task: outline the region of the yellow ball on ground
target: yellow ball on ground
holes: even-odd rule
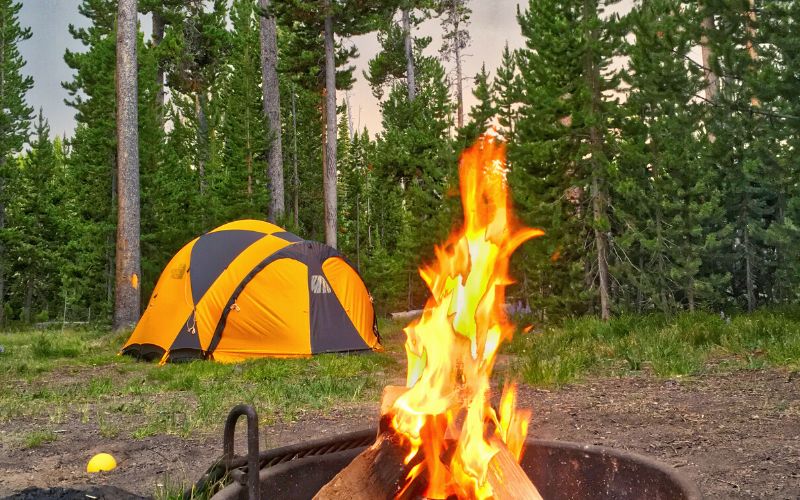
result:
[[[116,461],[113,456],[107,453],[99,453],[92,457],[87,464],[87,472],[92,473],[113,470],[117,465]]]

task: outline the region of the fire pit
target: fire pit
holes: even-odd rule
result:
[[[649,458],[610,448],[566,442],[528,439],[526,449],[520,464],[546,500],[616,499],[683,500],[700,500],[702,497],[697,488],[679,471]],[[260,455],[259,489],[262,498],[275,498],[310,499],[374,440],[377,430],[372,429],[270,450]],[[240,479],[227,486],[214,496],[213,500],[248,499],[247,473],[243,470],[231,475]]]

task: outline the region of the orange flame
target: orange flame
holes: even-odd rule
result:
[[[407,438],[411,448],[406,464],[422,453],[428,479],[425,497],[444,498],[453,495],[463,498],[488,498],[493,494],[487,476],[489,462],[498,450],[488,437],[493,432],[519,461],[521,455],[530,413],[516,409],[516,393],[514,385],[505,388],[497,414],[490,404],[490,378],[500,343],[511,338],[513,329],[504,312],[505,287],[513,282],[508,275],[509,260],[514,250],[527,240],[543,234],[539,229],[517,228],[511,211],[507,180],[508,168],[505,159],[505,144],[488,132],[462,154],[459,167],[461,195],[465,221],[463,227],[454,231],[444,245],[435,249],[436,262],[419,270],[431,293],[422,316],[407,327],[405,347],[408,361],[407,385],[410,389],[396,400],[392,409],[392,427]],[[407,486],[423,469],[422,463],[412,469],[407,479]]]

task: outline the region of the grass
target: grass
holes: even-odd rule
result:
[[[506,351],[519,356],[514,368],[525,382],[536,385],[558,386],[593,375],[628,374],[647,370],[660,377],[691,375],[718,369],[759,369],[770,366],[783,366],[795,370],[800,369],[800,309],[760,310],[750,315],[740,315],[728,320],[713,314],[697,312],[668,317],[663,315],[623,316],[604,322],[594,318],[572,319],[557,327],[549,327],[540,332],[517,336]]]
[[[262,423],[293,421],[307,412],[324,412],[343,405],[377,400],[384,385],[403,378],[404,367],[402,323],[380,322],[387,349],[383,354],[353,355],[325,355],[299,359],[264,359],[235,364],[196,362],[158,366],[115,355],[127,336],[98,329],[0,332],[4,352],[0,357],[0,424],[15,422],[16,441],[33,448],[55,439],[54,430],[73,425],[93,428],[106,438],[139,438],[167,434],[185,436],[218,432],[229,409],[242,402],[254,405]],[[729,322],[715,315],[703,313],[682,314],[671,318],[660,315],[619,317],[607,323],[591,318],[574,319],[540,332],[519,335],[503,350],[512,356],[508,372],[533,385],[557,386],[595,375],[623,375],[647,372],[662,377],[696,374],[711,370],[748,369],[782,366],[800,370],[800,309],[794,310],[767,310],[735,317]]]
[[[322,355],[309,358],[253,360],[238,364],[221,364],[202,361],[161,366],[137,362],[127,357],[115,355],[127,336],[110,334],[100,329],[34,332],[24,331],[0,333],[0,344],[6,349],[0,358],[0,426],[10,421],[37,422],[51,430],[76,422],[95,427],[103,437],[129,436],[135,438],[164,434],[188,435],[219,430],[228,411],[238,403],[254,404],[262,423],[294,420],[307,411],[324,411],[353,402],[376,401],[387,379],[397,376],[403,370],[389,354]],[[31,447],[48,442],[45,434],[24,433],[20,428],[17,437]]]
[[[50,430],[40,430],[36,431],[33,431],[27,434],[25,437],[24,443],[26,448],[34,448],[50,442],[55,441],[57,437],[56,433]]]

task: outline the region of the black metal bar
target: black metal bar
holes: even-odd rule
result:
[[[234,440],[236,424],[240,416],[245,415],[247,418],[247,438],[248,448],[247,455],[248,475],[247,479],[248,485],[248,498],[251,500],[260,500],[259,467],[259,449],[258,426],[258,417],[254,408],[250,405],[240,404],[233,408],[226,419],[223,440],[223,462],[228,470],[234,461]]]

